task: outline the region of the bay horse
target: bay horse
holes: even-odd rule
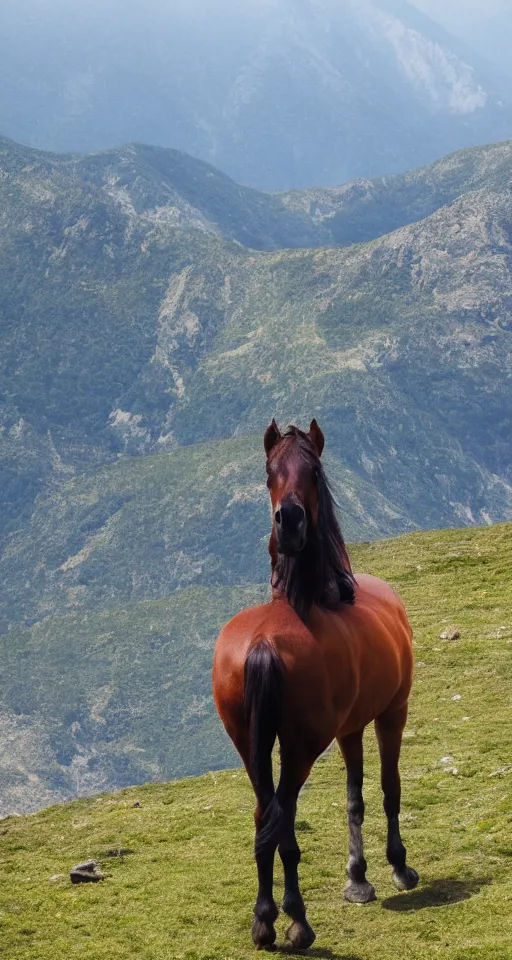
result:
[[[307,949],[315,939],[299,888],[298,869],[301,854],[294,831],[298,795],[315,761],[336,737],[346,765],[349,850],[345,899],[362,904],[375,899],[375,890],[366,877],[367,864],[363,852],[363,731],[374,720],[381,760],[381,780],[387,824],[387,858],[392,867],[394,883],[400,891],[414,889],[419,875],[408,865],[399,827],[400,795],[399,757],[413,673],[412,634],[405,608],[393,588],[371,575],[353,574],[335,511],[335,503],[320,460],[325,438],[315,419],[306,433],[291,425],[282,434],[273,419],[264,436],[267,482],[271,500],[272,528],[269,545],[272,570],[272,601],[242,611],[222,629],[215,647],[213,667],[213,694],[218,713],[246,768],[256,796],[255,827],[255,855],[258,877],[258,891],[251,934],[256,948],[271,947],[276,937],[274,923],[279,913],[273,897],[274,860],[277,848],[284,868],[283,911],[292,919],[287,935],[293,949]],[[277,737],[280,747],[280,778],[275,790],[271,752]]]

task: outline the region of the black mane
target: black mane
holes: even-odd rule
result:
[[[295,438],[301,456],[315,474],[318,499],[318,516],[316,526],[312,523],[312,518],[308,515],[308,535],[306,544],[302,552],[293,558],[279,553],[273,576],[273,585],[284,592],[288,600],[304,623],[308,623],[311,606],[316,605],[325,609],[335,610],[346,604],[353,604],[355,597],[355,580],[343,559],[347,556],[343,538],[335,510],[336,502],[323,468],[321,461],[307,435],[294,426],[289,426],[281,436]]]

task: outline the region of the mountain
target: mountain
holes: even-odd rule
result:
[[[194,773],[229,762],[209,701],[209,657],[218,628],[237,608],[266,595],[268,526],[262,436],[270,417],[306,424],[317,415],[327,435],[326,466],[338,494],[343,531],[352,540],[372,540],[426,527],[483,524],[512,519],[510,350],[512,197],[509,182],[511,143],[462,152],[419,172],[327,190],[270,196],[237,185],[210,167],[176,152],[135,146],[83,158],[49,155],[3,140],[0,145],[0,445],[2,693],[3,793],[11,806],[35,803],[155,777]]]
[[[212,553],[212,583],[232,583],[240,557],[223,581],[215,580],[232,549],[207,544],[199,529],[185,534],[181,509],[189,526],[195,508],[191,490],[204,505],[207,537],[220,543],[234,510],[243,511],[255,545],[266,529],[260,448],[262,431],[271,416],[303,422],[318,414],[325,428],[349,535],[354,539],[384,536],[414,528],[508,519],[511,515],[510,410],[510,143],[463,152],[412,174],[325,191],[308,191],[271,197],[240,187],[202,163],[173,152],[135,147],[79,159],[43,154],[2,141],[0,203],[2,231],[1,284],[1,486],[3,595],[0,620],[4,628],[65,606],[69,579],[85,576],[92,542],[101,543],[113,524],[123,531],[110,548],[119,557],[133,540],[132,520],[144,511],[148,476],[154,477],[153,514],[161,518],[167,483],[183,492],[166,506],[171,527],[182,532],[145,557],[146,598],[164,597],[169,589],[203,582],[205,565],[196,558]],[[117,562],[103,558],[77,595],[98,602],[91,582],[98,580],[107,596],[131,600],[135,562],[128,553],[122,587],[116,582]],[[250,579],[266,577],[265,550],[251,548]],[[337,248],[302,248],[303,243],[360,239],[362,233],[371,243]],[[55,570],[76,555],[83,560],[70,568],[58,589]],[[247,250],[239,238],[267,248],[295,241],[296,249]],[[231,493],[221,458],[236,465]],[[381,237],[384,227],[425,216]],[[242,454],[242,437],[250,437],[250,454]]]
[[[373,179],[360,179],[332,188],[305,189],[281,194],[280,198],[289,209],[307,215],[319,232],[319,242],[331,245],[346,245],[373,240],[398,228],[426,218],[444,206],[451,204],[463,195],[482,189],[505,192],[509,189],[512,160],[512,143],[507,142],[455,152],[425,167],[401,174]]]
[[[512,136],[512,102],[506,82],[492,66],[405,0],[252,0],[240,5],[229,0],[162,3],[150,0],[142,7],[113,0],[70,6],[52,0],[42,5],[33,0],[4,0],[0,14],[0,81],[4,94],[0,108],[0,132],[38,147],[63,151],[88,152],[135,140],[176,147],[217,165],[239,181],[269,190],[336,184],[358,177],[371,177],[424,164],[450,151]]]
[[[71,477],[38,497],[28,528],[11,537],[0,562],[3,590],[0,605],[0,625],[4,630],[16,622],[35,623],[50,615],[64,615],[77,608],[93,613],[106,607],[167,597],[171,591],[192,586],[211,588],[239,584],[244,586],[267,581],[268,510],[260,438],[239,437],[181,447],[172,452],[125,458],[103,468]],[[347,537],[372,539],[416,526],[397,508],[393,508],[373,484],[343,466],[332,454],[326,460],[332,481],[343,493],[343,526]]]
[[[289,212],[280,200],[239,186],[209,166],[175,152],[136,146],[83,159],[59,157],[30,150],[0,139],[1,318],[2,372],[0,400],[2,468],[2,491],[0,495],[0,542],[28,511],[43,482],[52,477],[65,477],[71,466],[61,458],[66,449],[72,462],[82,466],[118,452],[119,444],[107,426],[112,399],[129,389],[154,347],[155,322],[172,274],[193,262],[215,262],[218,236],[262,248],[318,243],[323,234],[301,213]]]
[[[442,25],[455,36],[459,36],[465,28],[475,30],[483,19],[489,19],[500,13],[506,6],[510,4],[510,0],[486,0],[485,7],[480,0],[450,0],[449,5],[443,0],[412,0],[413,5],[429,17]]]

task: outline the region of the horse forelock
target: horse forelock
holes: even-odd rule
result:
[[[313,469],[321,467],[321,461],[309,436],[294,425],[289,425],[282,433],[278,442],[270,453],[267,459],[267,473],[272,465],[274,468],[278,463],[286,470],[287,461],[294,459],[300,460],[307,466]]]

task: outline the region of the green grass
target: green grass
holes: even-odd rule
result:
[[[319,936],[311,955],[329,960],[509,960],[512,955],[512,789],[510,685],[512,674],[512,526],[503,525],[483,530],[437,531],[354,548],[355,565],[386,577],[398,587],[408,607],[415,633],[416,677],[402,756],[403,833],[411,863],[420,872],[420,887],[410,894],[396,894],[384,856],[385,834],[373,731],[367,734],[365,851],[380,900],[364,908],[344,903],[342,893],[347,852],[342,764],[335,752],[318,763],[298,805],[299,841],[303,849],[302,884],[310,919]],[[164,785],[131,788],[115,794],[46,809],[35,816],[6,819],[0,823],[0,954],[11,960],[55,960],[86,956],[89,960],[189,958],[237,960],[254,956],[249,932],[255,889],[251,792],[244,771],[234,770]],[[74,863],[91,856],[99,858],[108,877],[102,884],[72,887],[67,873]],[[439,633],[451,624],[460,628],[460,640],[441,641]],[[133,851],[121,857],[107,857],[107,850],[122,848]],[[283,944],[284,918],[279,918],[278,941]],[[277,869],[279,895],[282,875]]]

